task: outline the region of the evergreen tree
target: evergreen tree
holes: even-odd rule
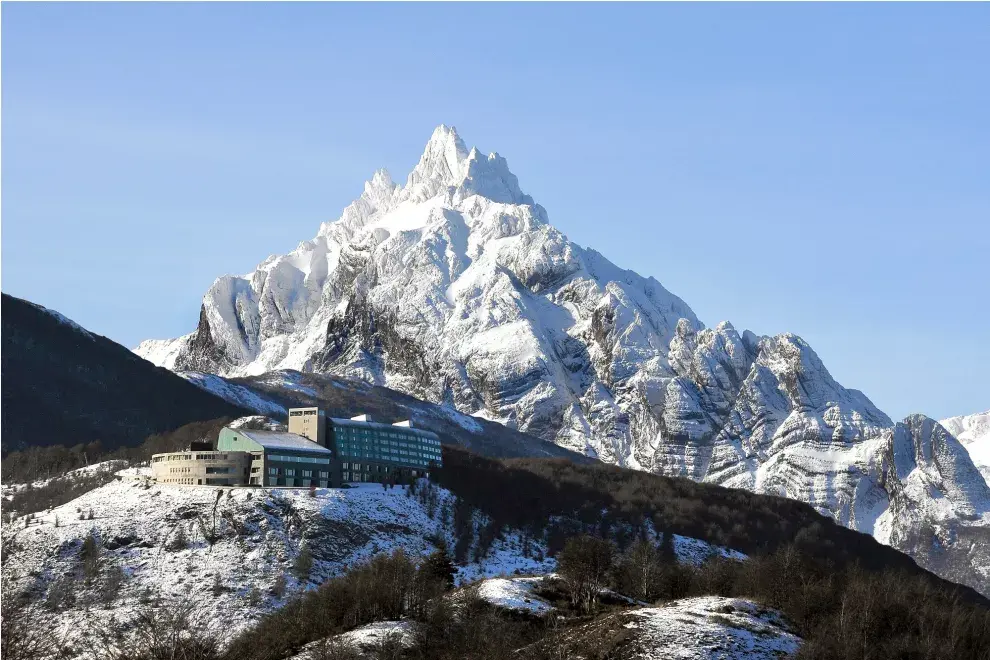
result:
[[[167,546],[167,549],[171,551],[176,551],[184,549],[188,546],[188,539],[186,534],[184,525],[179,524],[174,532],[170,541]]]
[[[677,558],[673,532],[667,530],[662,535],[659,551],[661,561],[666,564],[673,564],[677,562]]]
[[[83,542],[80,552],[80,558],[82,562],[84,576],[88,582],[98,576],[101,564],[102,554],[102,548],[96,537],[95,532],[91,530]]]
[[[303,543],[300,548],[300,551],[294,562],[293,569],[296,576],[300,581],[304,581],[308,580],[310,574],[313,566],[313,558],[308,543]]]
[[[220,596],[225,590],[221,577],[220,573],[215,573],[213,584],[211,590],[213,596],[216,597]]]
[[[425,558],[419,569],[425,576],[436,580],[443,584],[445,589],[449,590],[453,588],[456,569],[445,545],[443,545]]]
[[[275,596],[280,599],[285,596],[287,589],[287,582],[284,573],[279,573],[272,588],[271,593]]]

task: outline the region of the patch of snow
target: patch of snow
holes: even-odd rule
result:
[[[248,426],[256,427],[260,425],[264,430],[276,432],[282,432],[287,430],[286,425],[269,417],[262,415],[256,415],[252,416],[247,416],[235,419],[228,426],[229,428],[238,429]]]
[[[802,640],[791,631],[779,613],[765,608],[750,600],[719,597],[700,597],[674,601],[663,606],[637,609],[623,614],[625,628],[634,632],[631,643],[637,652],[629,657],[644,658],[661,657],[672,660],[701,660],[730,658],[734,660],[769,660],[796,653]]]
[[[116,474],[121,477],[134,479],[143,478],[150,478],[152,475],[152,468],[146,464],[141,466],[137,466],[125,468],[117,471]]]
[[[373,646],[387,637],[397,637],[401,644],[407,647],[412,645],[414,629],[410,621],[380,621],[358,627],[342,634],[338,637],[345,643],[350,644],[362,649]]]
[[[45,313],[53,317],[61,323],[68,326],[87,337],[93,338],[92,333],[81,326],[77,323],[67,317],[56,311],[43,306],[42,305],[25,300],[28,304]]]
[[[298,654],[292,656],[285,660],[314,660],[325,656],[320,654],[321,646],[331,640],[335,641],[359,652],[365,652],[374,651],[376,646],[385,639],[395,639],[404,649],[413,646],[415,629],[411,621],[380,621],[356,627],[349,631],[307,644]]]
[[[466,415],[447,405],[440,405],[437,408],[441,413],[466,430],[473,433],[479,433],[483,432],[483,427],[470,416]]]
[[[542,615],[552,610],[552,605],[544,599],[534,594],[534,590],[542,581],[542,577],[522,577],[518,578],[490,578],[482,581],[477,588],[477,594],[479,598],[495,606],[511,610],[523,611],[538,615]]]
[[[738,551],[721,546],[710,544],[703,540],[674,534],[674,548],[679,562],[699,567],[706,560],[714,556],[718,556],[739,561],[748,559],[747,555]]]
[[[313,397],[317,396],[316,390],[300,382],[300,376],[297,372],[287,371],[277,371],[264,374],[264,377],[259,380],[259,382],[279,388],[307,395]]]
[[[215,375],[192,371],[180,371],[176,374],[199,387],[216,395],[233,404],[241,406],[265,415],[271,414],[280,415],[287,415],[287,409],[282,405],[261,396],[255,392],[243,386],[229,382]]]
[[[121,460],[111,460],[97,463],[72,470],[66,473],[66,476],[85,476],[100,472],[110,472],[120,468],[127,463]]]

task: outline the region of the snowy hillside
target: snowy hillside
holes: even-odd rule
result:
[[[179,599],[194,606],[198,616],[232,634],[252,624],[262,613],[279,606],[299,590],[311,588],[367,557],[399,548],[415,556],[434,551],[436,539],[443,538],[453,548],[452,494],[434,486],[432,499],[410,496],[403,487],[385,489],[375,483],[347,489],[292,490],[229,489],[210,487],[151,485],[131,471],[120,481],[103,486],[27,522],[23,517],[3,526],[4,573],[69,630],[75,630],[86,617],[125,619],[151,598]],[[520,535],[508,529],[483,558],[458,568],[458,583],[500,575],[547,573],[555,568],[541,541],[529,538],[524,552]],[[679,536],[674,543],[681,561],[695,563],[712,552],[742,558],[740,554]],[[92,534],[102,549],[97,567],[91,571],[82,556],[84,540]],[[313,556],[308,578],[299,574],[297,560],[304,546]]]
[[[986,412],[963,416],[954,417],[941,420],[940,424],[956,437],[968,452],[973,462],[987,481],[990,482],[990,410]]]
[[[361,485],[351,489],[319,489],[312,498],[306,489],[270,491],[149,485],[130,479],[103,486],[26,524],[21,520],[4,526],[5,572],[20,576],[19,587],[33,589],[70,626],[86,607],[103,616],[124,616],[150,594],[193,602],[201,615],[225,626],[230,633],[251,624],[259,614],[281,604],[294,592],[319,583],[363,559],[398,548],[418,556],[436,549],[428,537],[447,536],[443,504],[450,496],[443,490],[432,518],[418,498],[408,496],[403,488],[384,489],[379,485]],[[539,572],[552,569],[552,560],[526,559],[518,548],[519,539],[511,535],[495,545],[487,560],[461,568],[460,581],[516,571]],[[73,603],[58,603],[62,577],[80,570],[79,552],[84,538],[92,532],[105,548],[105,565],[91,592],[78,595]],[[303,543],[312,550],[313,565],[309,580],[297,578],[292,569]],[[124,576],[111,601],[102,600],[100,583],[119,567]],[[286,579],[286,590],[281,599],[273,591],[280,575]],[[215,519],[217,538],[212,545],[205,539],[213,533]]]
[[[719,597],[697,597],[673,601],[661,607],[644,607],[604,616],[564,632],[556,642],[563,658],[605,657],[626,660],[637,658],[674,658],[684,660],[711,660],[729,658],[736,660],[774,660],[794,654],[801,646],[801,639],[793,633],[780,614],[748,600]],[[545,615],[550,607],[538,598],[528,596],[525,586],[532,581],[526,578],[504,579],[484,580],[478,587],[483,599],[495,605],[516,611],[526,611],[534,615]],[[361,653],[361,657],[374,658],[381,639],[393,634],[402,646],[412,646],[413,624],[407,621],[387,621],[363,626],[337,636],[337,640]],[[321,642],[314,642],[287,660],[317,660]],[[519,651],[523,658],[530,648]]]

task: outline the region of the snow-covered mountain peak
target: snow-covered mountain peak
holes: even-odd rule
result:
[[[506,160],[493,151],[486,156],[476,147],[468,149],[454,127],[448,127],[441,124],[431,136],[417,165],[409,175],[402,198],[422,202],[449,188],[457,201],[473,195],[479,195],[495,202],[510,204],[533,204],[532,199],[522,193],[519,187],[517,178],[510,172]]]
[[[342,237],[352,239],[366,228],[380,226],[388,232],[421,227],[440,217],[429,213],[428,202],[435,206],[458,206],[475,195],[485,200],[474,205],[476,209],[489,204],[534,205],[532,198],[522,192],[505,159],[495,152],[485,155],[475,147],[468,149],[454,128],[441,124],[432,134],[417,164],[409,174],[405,186],[395,183],[387,170],[379,168],[365,185],[362,194],[343,211],[340,218],[323,224],[317,237],[335,241]],[[545,210],[537,206],[527,214],[538,222],[546,222]],[[379,232],[378,240],[386,236]]]
[[[462,162],[468,158],[470,151],[458,134],[455,127],[451,127],[441,124],[434,131],[427,143],[418,163],[408,177],[407,186],[412,186],[428,180],[434,179],[442,183],[450,182],[460,170]]]
[[[370,198],[379,198],[391,196],[397,186],[393,181],[388,171],[384,167],[376,170],[371,180],[365,183],[364,191]]]

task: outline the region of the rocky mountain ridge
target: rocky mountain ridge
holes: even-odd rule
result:
[[[986,480],[990,483],[990,410],[985,412],[949,418],[941,420],[940,424],[960,441],[966,449],[974,463]]]
[[[916,415],[896,424],[862,393],[837,384],[809,344],[793,334],[760,337],[724,322],[706,329],[688,305],[653,279],[619,268],[594,251],[575,245],[549,223],[547,211],[522,191],[502,156],[469,150],[453,128],[439,126],[403,187],[381,169],[337,221],[322,224],[316,236],[287,255],[269,257],[249,276],[219,278],[205,295],[196,331],[178,339],[143,341],[137,354],[176,371],[195,370],[226,377],[255,375],[279,369],[324,373],[385,386],[481,418],[493,420],[609,463],[802,500],[845,524],[913,554],[922,563],[990,594],[990,563],[977,542],[990,526],[990,491],[963,446],[934,421]]]

